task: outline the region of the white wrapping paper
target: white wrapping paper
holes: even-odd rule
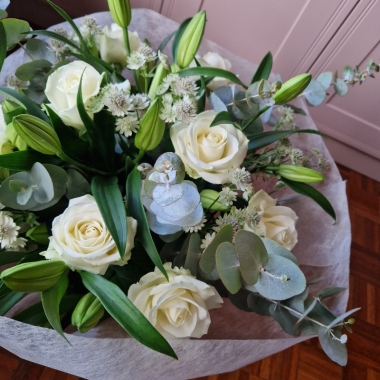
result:
[[[108,319],[86,334],[73,333],[67,336],[73,346],[68,345],[55,331],[24,324],[5,317],[0,317],[0,345],[24,359],[92,380],[159,379],[175,380],[186,379],[231,371],[285,349],[311,337],[306,335],[296,338],[288,336],[271,317],[264,317],[238,310],[226,298],[223,308],[210,311],[212,322],[208,334],[201,339],[169,341],[180,359],[176,361],[152,351],[132,339],[113,320]],[[292,207],[299,216],[298,226],[299,242],[293,251],[308,279],[324,276],[325,280],[311,287],[312,292],[327,286],[340,286],[348,288],[350,247],[351,237],[345,185],[320,136],[303,134],[292,138],[299,148],[316,146],[333,165],[325,181],[318,187],[332,203],[337,215],[337,224],[311,200],[304,197],[295,197],[287,202],[287,206]],[[156,49],[162,39],[177,28],[178,24],[151,10],[135,9],[129,30],[138,31],[141,40],[147,38]],[[257,66],[209,41],[204,41],[200,49],[202,55],[213,50],[231,61],[233,72],[239,75],[243,82],[249,82]],[[0,85],[22,62],[23,51],[18,51],[8,57],[0,76]],[[333,313],[344,313],[347,304],[348,290],[329,300]],[[297,124],[302,128],[317,129],[309,116],[297,115]],[[93,15],[101,26],[108,25],[113,21],[107,11]],[[303,102],[299,99],[294,105],[307,110]],[[284,198],[295,195],[288,192]]]

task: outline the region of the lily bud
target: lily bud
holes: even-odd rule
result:
[[[30,229],[26,234],[27,237],[36,242],[42,244],[47,245],[49,242],[49,235],[47,229],[46,223],[42,223],[42,224],[36,226]]]
[[[205,210],[220,211],[226,211],[230,210],[231,206],[226,206],[217,200],[220,196],[218,192],[214,190],[209,189],[205,189],[201,191],[200,195],[200,199],[202,206]]]
[[[44,261],[41,261],[25,263],[14,266],[3,271],[0,276],[1,279],[7,287],[15,291],[28,293],[45,291],[56,284],[66,269],[65,263],[61,261],[55,261],[48,260]]]
[[[202,11],[195,15],[187,26],[181,37],[178,45],[177,56],[177,62],[179,66],[183,68],[189,66],[198,50],[200,44],[202,39],[205,27],[206,17],[206,12]]]
[[[157,97],[150,105],[146,113],[141,120],[139,129],[136,134],[135,140],[135,144],[138,149],[145,151],[147,151],[155,149],[161,141],[163,137],[165,129],[165,121],[160,118],[159,113],[160,115],[161,103]]]
[[[162,63],[160,63],[157,68],[150,87],[148,95],[151,100],[153,100],[157,97],[156,93],[157,89],[162,82],[163,79],[167,76],[168,72],[164,67]]]
[[[33,149],[41,153],[49,155],[53,155],[62,153],[62,148],[58,136],[53,128],[46,122],[34,116],[24,114],[26,115],[19,115],[13,119],[13,126],[17,134]]]
[[[129,0],[108,0],[108,6],[112,17],[116,24],[123,28],[127,28],[130,23],[132,14],[131,13],[131,8]]]
[[[103,306],[97,298],[91,293],[88,293],[84,296],[83,296],[76,306],[74,311],[72,315],[72,325],[77,327],[78,331],[81,333],[85,333],[94,327],[99,321],[103,317],[105,310]]]
[[[8,139],[13,147],[17,147],[17,149],[22,150],[26,150],[28,147],[27,143],[21,138],[15,130],[12,122],[6,126],[6,131],[5,129],[7,139]]]
[[[4,100],[1,105],[4,117],[5,124],[8,124],[12,122],[13,117],[17,116],[21,114],[25,114],[26,112],[25,108],[24,108],[15,102],[8,100]]]
[[[281,165],[278,169],[278,174],[283,178],[298,182],[313,183],[320,182],[324,180],[324,176],[320,173],[314,170],[305,167],[290,165]]]
[[[302,93],[310,83],[312,77],[311,74],[301,74],[285,82],[277,92],[273,96],[274,101],[275,99],[275,104],[278,105],[284,104],[292,100]]]

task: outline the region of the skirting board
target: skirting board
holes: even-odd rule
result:
[[[365,154],[364,153],[338,141],[331,138],[325,139],[325,143],[329,150],[332,156],[336,162],[373,179],[380,182],[380,161],[373,157]]]

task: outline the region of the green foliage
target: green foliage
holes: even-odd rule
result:
[[[2,67],[6,56],[6,42],[7,44],[6,36],[6,32],[3,24],[0,20],[0,71]],[[0,15],[1,17],[1,13],[0,12]]]
[[[2,25],[4,26],[6,37],[6,46],[7,50],[11,50],[14,46],[25,38],[24,34],[29,32],[30,28],[29,23],[25,21],[12,18],[8,18],[1,21]]]
[[[25,293],[16,291],[10,291],[5,294],[1,295],[0,296],[0,316],[3,316],[14,306],[25,296]]]
[[[251,84],[252,84],[259,81],[263,79],[269,79],[270,74],[272,69],[273,61],[273,57],[271,53],[272,52],[268,52],[262,60],[259,65],[250,83]]]
[[[187,26],[193,18],[186,18],[180,25],[177,31],[173,32],[175,34],[171,49],[172,53],[173,62],[177,64],[177,55],[178,47],[181,37],[183,34]],[[171,37],[167,40],[167,41],[165,45],[168,43]],[[163,44],[165,41],[164,39]]]
[[[305,90],[303,94],[308,105],[311,106],[317,106],[321,105],[324,101],[326,97],[326,90],[323,84],[318,81],[312,80],[309,85]]]

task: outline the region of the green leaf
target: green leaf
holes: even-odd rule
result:
[[[199,89],[198,91],[197,108],[197,112],[200,113],[205,111],[206,101],[206,96],[207,92],[206,89],[206,85],[204,76],[200,76],[200,80],[201,84]],[[199,62],[194,55],[194,60],[196,64],[197,67],[201,67],[200,63]]]
[[[228,112],[226,111],[222,111],[217,114],[214,119],[210,125],[210,127],[211,127],[222,124],[233,124],[233,122]]]
[[[0,9],[0,20],[6,18],[8,15],[6,11],[2,9]]]
[[[254,312],[260,315],[266,316],[270,316],[271,314],[269,310],[270,306],[274,304],[273,303],[259,295],[258,293],[250,292],[247,299],[247,303],[249,310]]]
[[[301,293],[284,301],[283,303],[296,311],[300,313],[302,313],[305,311],[305,307],[304,303],[308,296],[309,292],[309,288],[307,286],[304,291]]]
[[[2,93],[7,97],[9,97],[17,103],[24,107],[28,112],[29,114],[37,117],[50,124],[50,121],[47,115],[41,109],[38,105],[29,99],[24,95],[14,90],[7,87],[0,87],[0,93]]]
[[[66,273],[63,274],[57,283],[52,287],[45,291],[41,292],[41,299],[43,308],[46,316],[49,322],[54,329],[69,343],[70,343],[65,336],[62,329],[60,317],[60,312],[59,307],[61,300],[67,289],[69,283],[68,278]]]
[[[23,64],[16,69],[15,75],[20,79],[24,81],[28,81],[32,79],[38,71],[42,71],[45,72],[50,70],[52,66],[52,63],[48,61],[43,59],[38,59],[40,60],[36,60],[26,63]]]
[[[288,136],[295,133],[305,133],[316,134],[321,136],[326,137],[323,133],[313,129],[303,129],[299,130],[288,130],[272,131],[264,132],[252,135],[249,136],[250,141],[248,146],[248,150],[257,150],[261,148],[271,144],[276,141],[280,139]]]
[[[211,274],[216,268],[216,259],[215,257],[216,251],[219,245],[224,242],[232,242],[233,236],[233,229],[231,225],[224,225],[217,233],[210,245],[207,247],[203,253],[199,264],[202,271],[206,274]]]
[[[267,250],[268,254],[275,254],[286,258],[290,260],[295,264],[298,265],[298,261],[296,257],[288,250],[273,240],[271,239],[266,238],[262,238],[262,240]]]
[[[352,81],[354,77],[354,73],[353,69],[349,66],[345,66],[343,70],[342,75],[343,79],[350,82]]]
[[[269,77],[272,69],[273,61],[273,57],[271,53],[272,52],[268,52],[262,60],[259,65],[250,83],[251,84],[252,84],[259,81],[263,79],[267,80]]]
[[[11,251],[2,251],[4,252],[0,252],[0,266],[11,263],[17,262],[27,255],[25,252]]]
[[[325,329],[321,326],[318,332],[319,341],[324,351],[330,359],[342,366],[345,366],[347,363],[348,357],[346,345],[341,343],[339,340],[333,339],[330,333],[325,333]],[[336,337],[340,338],[342,334],[339,329],[334,329],[333,332]]]
[[[292,314],[291,316],[290,312],[283,308],[279,305],[272,304],[269,308],[269,311],[272,316],[280,325],[282,329],[286,332],[291,335],[298,335],[298,331],[294,331],[294,327],[296,323],[297,319]]]
[[[70,52],[69,54],[74,57],[87,63],[91,66],[95,68],[100,74],[105,73],[109,75],[113,72],[113,68],[105,62],[96,57],[92,55],[77,54],[77,53]]]
[[[328,298],[336,294],[344,291],[348,289],[341,287],[329,287],[322,290],[318,293],[318,298],[321,300]]]
[[[281,300],[285,300],[303,292],[306,286],[306,280],[304,275],[298,266],[291,261],[281,256],[275,255],[268,255],[268,260],[262,271],[260,271],[259,278],[255,286],[258,292],[263,296],[270,299]]]
[[[107,311],[131,336],[144,345],[156,351],[177,359],[176,354],[168,343],[156,329],[151,324],[145,317],[133,304],[121,290],[119,287],[103,278],[102,276],[87,272],[80,271],[83,283],[86,288],[97,297]]]
[[[0,155],[0,167],[6,169],[18,171],[28,171],[31,169],[35,162],[39,162],[42,164],[49,164],[58,165],[61,161],[60,159],[54,156],[50,156],[31,150],[24,150],[2,155]]]
[[[0,22],[0,69],[1,71],[6,55],[6,34],[5,29],[2,22]],[[0,11],[1,12],[1,9]],[[0,15],[1,17],[1,14]]]
[[[0,296],[0,316],[3,316],[14,306],[24,297],[26,293],[18,292],[14,291],[10,291],[10,292],[5,294],[5,295]]]
[[[246,89],[247,87],[248,86],[244,85],[236,75],[226,70],[216,68],[208,67],[196,67],[192,68],[188,68],[180,70],[178,73],[180,77],[195,76],[206,76],[221,77],[229,80],[240,85]]]
[[[172,45],[172,54],[173,62],[176,63],[177,63],[177,52],[180,39],[185,30],[187,26],[190,22],[192,18],[191,17],[186,19],[180,24],[180,25],[177,31],[175,31],[175,36]]]
[[[6,37],[6,46],[7,50],[11,49],[16,44],[25,38],[24,34],[30,31],[30,27],[28,22],[20,20],[13,18],[8,18],[1,21],[5,29]]]
[[[317,81],[322,84],[322,85],[326,91],[327,91],[331,84],[333,77],[333,73],[331,72],[323,72],[325,73],[321,73],[317,78]]]
[[[335,80],[334,85],[334,89],[336,93],[340,96],[345,96],[348,92],[348,87],[346,83],[341,79],[340,80],[339,78]]]
[[[326,330],[333,328],[335,325],[342,321],[349,316],[357,311],[361,309],[360,306],[359,308],[355,308],[346,312],[333,320],[327,327]]]
[[[239,230],[235,237],[235,243],[236,249],[240,263],[240,272],[245,282],[249,285],[255,285],[259,278],[261,269],[267,264],[268,258],[267,251],[264,244],[259,236],[249,231]]]
[[[140,172],[139,172],[136,166],[128,176],[126,186],[128,210],[129,215],[138,221],[137,230],[137,235],[138,237],[152,261],[160,270],[165,276],[168,281],[168,277],[159,255],[155,244],[152,238],[146,216],[144,208],[142,204],[140,195],[142,183]]]
[[[324,87],[320,82],[312,79],[310,83],[303,93],[305,97],[306,101],[309,106],[317,106],[321,105],[324,101],[326,97],[326,91]]]
[[[200,247],[201,243],[201,239],[198,233],[193,233],[189,235],[189,241],[187,246],[186,247],[186,253],[184,267],[185,269],[189,269],[191,273],[193,276],[197,276],[198,270],[199,261],[202,254],[202,251]]]
[[[336,215],[334,210],[332,206],[326,197],[315,188],[305,183],[292,181],[281,177],[281,181],[283,182],[290,188],[294,191],[300,194],[308,197],[312,199],[328,214],[336,221]]]
[[[168,43],[177,32],[177,30],[176,30],[172,32],[166,37],[164,39],[160,44],[157,50],[158,51],[163,52],[163,51]]]
[[[79,51],[81,51],[79,47],[71,41],[68,39],[54,32],[43,30],[34,30],[27,33],[29,34],[36,35],[40,36],[49,37],[49,38],[58,40]]]
[[[227,289],[232,295],[238,292],[242,285],[239,268],[240,266],[238,258],[236,253],[234,244],[228,242],[224,242],[217,247],[216,256],[216,264],[217,268],[220,278]]]
[[[29,38],[24,46],[26,50],[27,55],[24,55],[24,59],[32,61],[31,56],[35,60],[46,60],[53,63],[56,61],[54,52],[50,49],[50,45],[46,42],[40,39]]]
[[[92,178],[91,189],[107,228],[115,242],[122,260],[124,259],[127,241],[127,217],[123,200],[118,184],[118,180],[117,177],[106,178],[100,176],[96,176]]]
[[[296,323],[296,325],[300,324],[308,315],[314,308],[319,299],[315,298],[313,300],[307,308],[303,313],[301,317],[300,317]],[[294,328],[293,329],[294,331]]]
[[[284,104],[284,106],[285,106],[292,109],[293,110],[295,114],[300,114],[306,116],[306,112],[303,109],[287,103],[288,104]]]

